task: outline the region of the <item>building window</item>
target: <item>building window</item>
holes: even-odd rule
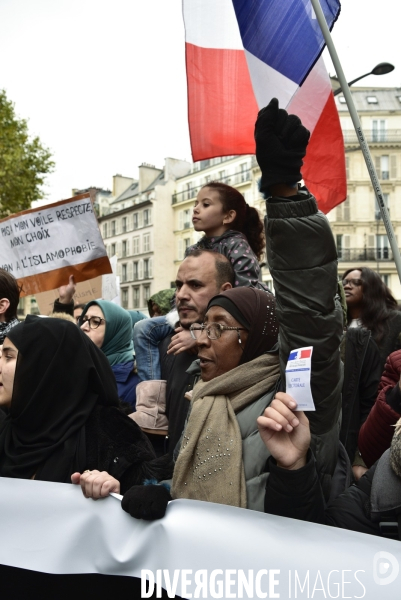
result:
[[[103,225],[103,237],[106,238],[107,238],[108,231],[107,226],[109,224],[105,223]]]
[[[126,257],[128,254],[127,240],[123,240],[122,243],[122,257]]]
[[[191,244],[191,240],[188,236],[188,238],[184,238],[184,256],[185,254],[185,253],[190,246]]]
[[[382,217],[381,218],[381,213],[378,202],[376,196],[375,197],[375,218],[376,220],[380,220]],[[389,194],[387,193],[383,193],[383,200],[386,207],[389,211]]]
[[[150,290],[150,285],[145,285],[143,289],[144,299],[144,303],[147,303],[149,300],[151,295]]]
[[[116,252],[116,245],[117,244],[113,243],[111,245],[111,256],[115,256]]]
[[[347,198],[343,203],[342,203],[336,207],[336,221],[342,221],[346,222],[350,221],[350,201],[348,197]]]
[[[183,211],[183,229],[187,229],[191,227],[191,210],[189,209],[187,209]]]
[[[127,217],[123,217],[122,220],[122,233],[126,233],[127,231]]]
[[[144,278],[147,279],[150,277],[149,264],[149,259],[144,259]]]
[[[386,180],[388,180],[390,175],[389,170],[389,156],[387,155],[383,155],[381,156],[376,156],[375,159],[375,166],[379,179]]]
[[[112,221],[111,222],[111,236],[114,236],[116,233],[116,221],[114,220]]]
[[[337,234],[336,236],[336,240],[337,254],[339,259],[343,258],[342,257],[343,245],[343,235],[341,234]]]
[[[135,281],[139,279],[139,270],[138,263],[136,260],[133,264],[133,278]]]
[[[139,308],[140,304],[140,288],[138,287],[134,287],[132,288],[133,292],[133,308]]]
[[[139,226],[139,217],[138,213],[135,213],[133,216],[133,225],[134,229],[137,229]]]
[[[122,282],[127,282],[127,264],[122,264],[122,268],[121,275]]]
[[[209,183],[211,180],[211,175],[206,175],[205,178],[205,184]]]
[[[384,284],[388,287],[390,286],[390,275],[388,274],[381,274],[380,272],[380,276]]]
[[[128,305],[129,301],[128,298],[128,288],[125,288],[121,290],[121,297],[122,307],[126,309],[128,309]]]
[[[150,209],[145,209],[143,212],[143,220],[144,226],[150,225],[151,221],[150,214]]]
[[[376,243],[377,259],[389,259],[390,257],[390,252],[389,243],[387,235],[376,235]]]
[[[382,142],[386,141],[386,121],[383,119],[373,119],[372,122],[372,142]]]
[[[150,234],[144,234],[143,239],[143,252],[149,252],[150,250]]]
[[[367,96],[366,99],[369,105],[370,104],[378,104],[378,100],[376,96]]]

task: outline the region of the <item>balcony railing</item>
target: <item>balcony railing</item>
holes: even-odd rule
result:
[[[369,130],[364,131],[365,138],[368,143],[390,143],[401,142],[401,129],[386,129],[388,130],[368,131]],[[353,143],[358,144],[358,139],[356,133],[354,129],[344,129],[343,131],[344,143]]]
[[[240,185],[247,182],[251,180],[251,169],[247,169],[233,174],[222,177],[215,176],[211,181],[216,181],[224,183],[233,186]],[[207,185],[207,183],[202,184],[202,185],[194,187],[189,190],[184,190],[184,191],[173,194],[172,201],[172,205],[186,201],[190,199],[195,199],[200,189],[205,185]]]
[[[357,248],[337,249],[338,260],[342,262],[375,261],[392,261],[393,259],[391,248],[384,247],[380,248]]]

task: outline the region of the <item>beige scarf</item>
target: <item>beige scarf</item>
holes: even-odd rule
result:
[[[185,498],[200,500],[247,508],[245,478],[242,457],[242,442],[240,429],[235,414],[270,390],[279,378],[279,355],[265,354],[232,370],[208,382],[199,382],[194,388],[190,415],[174,470],[172,486],[172,499]]]

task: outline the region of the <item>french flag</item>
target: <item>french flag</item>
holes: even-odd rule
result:
[[[320,55],[324,47],[324,40],[309,0],[182,0],[186,37],[186,62],[188,89],[188,108],[191,145],[194,161],[220,156],[255,153],[254,126],[258,111],[269,103],[272,97],[278,97],[280,107],[300,117],[303,123],[312,132],[302,171],[305,183],[317,199],[320,209],[326,213],[347,198],[343,137],[328,75]],[[330,29],[334,24],[340,10],[339,0],[320,0]]]

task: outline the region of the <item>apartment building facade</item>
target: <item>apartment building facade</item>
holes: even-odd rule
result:
[[[120,282],[121,305],[127,309],[141,310],[147,314],[147,302],[151,295],[162,289],[169,288],[175,279],[173,225],[173,212],[171,208],[171,200],[175,184],[175,178],[190,170],[190,164],[185,161],[167,158],[163,170],[148,164],[142,164],[139,168],[139,180],[133,180],[129,187],[110,204],[108,213],[98,218],[104,243],[109,257],[117,255],[117,272]]]
[[[331,211],[328,216],[337,245],[340,275],[349,268],[365,266],[377,271],[399,301],[401,298],[401,286],[384,226],[368,172],[343,95],[336,95],[336,102],[344,136],[348,191],[348,196],[346,201]],[[401,246],[401,88],[350,88],[372,156],[399,246]]]

